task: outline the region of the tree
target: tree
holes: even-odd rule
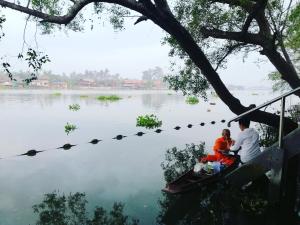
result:
[[[43,202],[33,206],[34,213],[38,214],[38,220],[35,225],[103,225],[138,225],[139,221],[128,216],[124,214],[124,204],[120,203],[114,203],[111,211],[108,212],[102,207],[97,206],[93,212],[92,218],[90,218],[86,208],[87,202],[85,193],[77,192],[73,194],[71,193],[67,196],[64,194],[60,194],[57,192],[53,192],[44,195]]]
[[[55,24],[64,25],[71,29],[78,31],[83,30],[80,21],[83,17],[83,8],[89,4],[94,3],[95,12],[99,15],[105,12],[111,12],[110,20],[115,28],[122,28],[125,16],[131,16],[133,11],[141,14],[135,24],[146,20],[150,20],[167,32],[168,36],[164,41],[172,46],[170,55],[179,56],[185,63],[185,67],[179,75],[168,79],[172,87],[176,90],[181,90],[205,97],[205,89],[212,87],[224,103],[236,114],[240,114],[254,106],[245,106],[230,92],[221,79],[217,70],[230,54],[243,51],[247,52],[255,51],[265,56],[276,68],[281,75],[281,79],[285,81],[293,88],[300,87],[300,80],[287,50],[286,45],[286,39],[295,33],[289,31],[295,23],[290,17],[291,11],[299,7],[299,2],[294,3],[290,0],[234,0],[208,0],[172,1],[171,7],[167,0],[72,0],[39,0],[27,1],[27,7],[18,3],[0,0],[0,5],[35,17],[45,33],[55,28]],[[279,125],[279,116],[261,111],[257,111],[249,117],[254,121],[261,122],[275,127]],[[287,130],[295,129],[298,125],[287,119],[286,124]],[[215,49],[209,46],[222,46]]]

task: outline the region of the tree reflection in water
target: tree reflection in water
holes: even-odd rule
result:
[[[64,194],[60,195],[56,192],[45,194],[45,195],[42,203],[33,206],[33,209],[36,214],[38,214],[38,221],[35,223],[38,225],[137,225],[139,224],[138,220],[129,218],[127,215],[124,215],[124,205],[121,203],[114,203],[111,211],[107,212],[104,208],[100,207],[96,207],[93,214],[92,218],[89,218],[86,208],[88,202],[84,193],[77,193],[66,196]]]
[[[263,181],[249,187],[243,190],[231,187],[223,182],[216,183],[202,188],[193,192],[186,193],[179,195],[174,195],[163,193],[163,197],[159,202],[161,210],[157,218],[157,223],[167,225],[191,225],[195,224],[200,225],[244,225],[253,224],[257,225],[264,224],[269,221],[268,205],[266,198],[267,182]],[[205,147],[204,143],[197,145],[191,144],[186,146],[184,150],[179,150],[175,147],[166,151],[165,161],[161,165],[164,171],[164,177],[166,182],[170,182],[191,169],[196,162],[196,158],[203,156]]]

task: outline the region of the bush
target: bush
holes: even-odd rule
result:
[[[80,109],[80,105],[78,104],[73,104],[69,105],[69,110],[74,111],[78,111]]]
[[[102,101],[117,101],[121,99],[122,99],[122,98],[116,95],[102,95],[100,96],[99,97],[98,95],[97,100]]]
[[[137,122],[136,126],[144,127],[152,129],[150,128],[156,128],[161,126],[162,125],[162,121],[159,121],[157,117],[154,115],[153,114],[149,115],[140,116],[137,118]]]
[[[186,103],[191,104],[198,104],[199,103],[199,99],[195,96],[188,96],[186,100]]]
[[[72,132],[77,129],[78,129],[76,125],[68,123],[67,123],[64,128],[65,128],[65,132],[67,135],[71,132]]]

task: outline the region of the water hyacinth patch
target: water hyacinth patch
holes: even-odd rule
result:
[[[102,95],[100,96],[99,97],[98,95],[97,100],[102,101],[117,101],[121,99],[122,99],[122,98],[116,95]]]
[[[148,128],[150,129],[153,128],[161,127],[162,123],[162,121],[161,121],[153,114],[149,115],[139,116],[137,119],[137,121],[136,126]]]
[[[199,99],[195,96],[188,96],[186,100],[186,103],[191,104],[198,104],[199,103]]]
[[[71,124],[67,122],[67,123],[64,128],[65,128],[65,132],[68,136],[70,134],[68,133],[75,131],[77,129],[78,129],[76,125],[72,124]]]
[[[59,96],[63,95],[59,92],[56,92],[51,95],[55,96]]]
[[[69,105],[69,110],[74,111],[76,111],[80,110],[80,105],[78,104],[73,104]]]

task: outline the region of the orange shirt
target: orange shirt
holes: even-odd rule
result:
[[[228,166],[232,164],[234,161],[235,160],[231,157],[226,156],[218,152],[217,150],[228,150],[229,152],[230,147],[232,144],[232,139],[226,140],[225,141],[224,137],[221,137],[216,139],[213,149],[215,154],[213,155],[208,155],[198,160],[201,162],[202,161],[219,161],[224,164]]]
[[[225,138],[223,137],[219,137],[221,138],[217,138],[213,147],[214,152],[216,156],[218,159],[219,160],[223,158],[224,157],[220,152],[219,154],[218,150],[229,150],[232,144],[232,139],[225,140]]]

